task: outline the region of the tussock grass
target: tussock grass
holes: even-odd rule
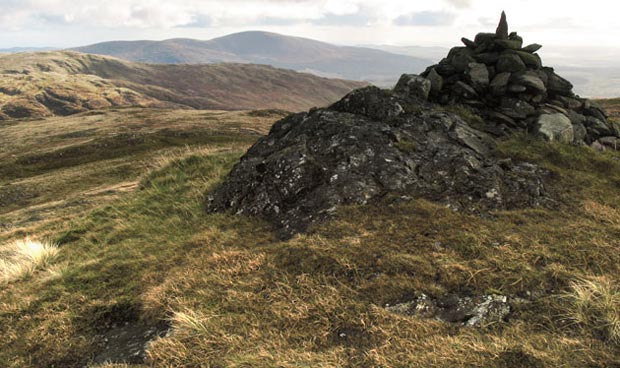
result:
[[[36,270],[43,269],[51,265],[52,261],[56,258],[59,250],[56,245],[33,240],[29,238],[26,238],[21,240],[17,240],[7,244],[0,246],[0,282],[6,283],[32,275]]]
[[[620,344],[620,289],[616,283],[605,277],[598,277],[587,279],[578,279],[570,283],[570,290],[561,296],[563,306],[565,310],[565,317],[569,322],[589,331],[593,332],[603,338],[616,344]]]
[[[173,312],[170,320],[176,330],[183,330],[198,333],[208,333],[208,326],[205,322],[208,318],[197,313],[191,310],[187,310],[182,312]]]

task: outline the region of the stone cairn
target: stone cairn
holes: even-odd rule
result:
[[[463,46],[452,48],[447,56],[437,64],[429,67],[420,75],[431,82],[429,100],[445,105],[467,105],[485,120],[485,131],[497,136],[509,135],[516,131],[528,131],[551,141],[559,141],[565,143],[586,143],[602,150],[606,146],[615,149],[620,148],[620,125],[607,121],[607,113],[593,102],[575,95],[571,83],[555,73],[553,68],[543,66],[540,56],[536,53],[542,46],[538,44],[531,44],[523,47],[523,39],[515,32],[509,33],[504,11],[495,33],[478,33],[473,41],[462,37]]]

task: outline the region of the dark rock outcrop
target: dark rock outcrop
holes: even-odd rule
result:
[[[548,201],[544,187],[545,171],[531,164],[499,160],[494,156],[495,140],[488,134],[473,128],[460,118],[418,98],[430,88],[415,78],[406,76],[394,91],[370,87],[355,91],[330,107],[292,115],[276,123],[268,135],[257,142],[233,169],[222,185],[210,195],[207,206],[210,211],[231,210],[236,213],[259,216],[273,223],[283,238],[306,230],[314,223],[330,217],[340,205],[370,203],[388,195],[403,199],[424,198],[440,202],[454,209],[473,212],[539,205]]]

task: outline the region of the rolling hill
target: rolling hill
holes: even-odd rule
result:
[[[284,68],[313,73],[317,75],[367,81],[381,85],[392,85],[402,73],[422,72],[426,66],[431,64],[431,60],[404,55],[399,55],[371,48],[338,46],[305,38],[293,37],[265,32],[252,31],[233,34],[205,41],[189,39],[172,39],[161,41],[113,41],[76,48],[75,51],[112,56],[136,62],[179,64],[197,64],[225,62],[266,64]]]
[[[169,107],[192,109],[240,110],[247,109],[279,109],[295,111],[328,104],[336,100],[351,90],[365,84],[358,82],[329,79],[263,65],[238,64],[188,65],[160,65],[132,63],[113,58],[66,51],[53,52],[0,55],[0,120],[15,118],[68,115],[84,111],[115,106]]]

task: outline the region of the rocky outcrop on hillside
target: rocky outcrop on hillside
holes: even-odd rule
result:
[[[437,64],[429,67],[422,75],[431,82],[430,100],[442,104],[461,104],[469,106],[485,119],[485,131],[497,136],[508,135],[518,130],[525,130],[549,140],[567,143],[582,143],[620,147],[620,125],[608,121],[606,111],[593,102],[575,95],[570,82],[555,73],[553,68],[543,66],[541,58],[537,52],[542,46],[536,43],[525,46],[521,37],[515,32],[510,33],[504,12],[495,33],[478,33],[473,40],[462,38],[464,46],[452,48],[447,56]]]
[[[209,196],[208,210],[213,211],[231,210],[238,214],[257,215],[273,223],[283,237],[307,230],[309,226],[334,214],[338,205],[372,203],[391,193],[398,199],[425,198],[441,202],[454,209],[475,212],[489,210],[541,205],[548,201],[544,183],[547,172],[533,165],[497,159],[494,154],[495,140],[487,133],[474,129],[457,115],[445,112],[424,100],[431,85],[425,78],[404,75],[394,91],[370,87],[355,91],[330,107],[292,115],[276,123],[268,135],[255,144],[234,168],[223,184]]]
[[[392,91],[369,87],[354,91],[330,107],[292,115],[276,123],[269,134],[257,142],[233,169],[222,185],[209,196],[207,207],[209,211],[231,210],[238,214],[259,216],[274,224],[283,237],[305,231],[314,224],[333,215],[339,205],[373,203],[387,196],[401,200],[424,198],[442,203],[456,211],[484,213],[490,210],[546,205],[554,203],[546,188],[548,172],[532,164],[497,158],[495,138],[525,130],[547,140],[570,144],[619,145],[620,128],[607,121],[605,111],[586,99],[579,98],[572,91],[572,85],[549,68],[544,67],[536,52],[541,46],[535,44],[523,47],[523,40],[515,33],[509,33],[505,13],[495,33],[480,33],[474,40],[462,39],[466,46],[453,48],[447,58],[430,68],[421,76],[404,74]],[[472,111],[483,119],[467,122],[444,105],[459,105],[462,111]]]

